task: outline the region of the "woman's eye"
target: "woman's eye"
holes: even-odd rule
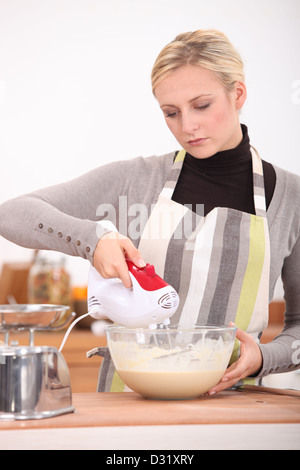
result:
[[[164,113],[166,118],[173,118],[177,116],[180,112],[181,111],[165,111]],[[206,103],[208,104],[200,105],[196,105],[195,104],[194,109],[198,111],[202,111],[206,109],[210,106],[210,103]]]
[[[178,112],[169,112],[171,113],[166,113],[165,116],[168,117],[175,117],[177,113]]]
[[[211,104],[207,104],[203,105],[194,107],[198,110],[202,110],[207,109],[210,105]]]

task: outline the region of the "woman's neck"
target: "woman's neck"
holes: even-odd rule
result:
[[[213,174],[224,174],[240,172],[248,169],[252,162],[250,144],[247,127],[242,124],[241,127],[241,139],[238,145],[234,148],[218,152],[210,157],[205,159],[198,159],[188,154],[186,157],[186,163],[192,167],[197,171]]]

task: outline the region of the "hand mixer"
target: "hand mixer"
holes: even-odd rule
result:
[[[120,325],[131,328],[148,328],[155,329],[158,324],[168,325],[170,322],[170,318],[177,310],[179,303],[179,297],[175,289],[160,277],[156,273],[153,265],[148,264],[142,268],[138,268],[131,260],[126,260],[129,272],[132,282],[132,288],[126,288],[119,279],[115,278],[111,279],[104,279],[92,265],[90,268],[88,282],[88,312],[75,320],[70,326],[64,338],[59,351],[61,351],[70,332],[77,322],[89,315],[98,320],[107,318]]]

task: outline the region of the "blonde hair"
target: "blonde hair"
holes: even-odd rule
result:
[[[188,64],[202,67],[215,72],[223,86],[230,91],[234,86],[237,81],[245,82],[244,69],[244,65],[240,55],[223,32],[212,30],[200,30],[180,34],[170,43],[162,49],[155,62],[151,74],[152,90],[154,95],[157,86],[166,76],[180,67]]]

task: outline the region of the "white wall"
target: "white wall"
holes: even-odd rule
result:
[[[165,125],[161,114],[151,92],[150,73],[154,61],[161,48],[180,32],[212,27],[224,31],[237,47],[244,59],[246,67],[248,99],[240,120],[248,125],[252,142],[259,150],[263,158],[296,173],[300,173],[299,151],[300,97],[300,0],[58,0],[0,0],[0,202],[25,192],[72,178],[92,168],[112,160],[166,153],[179,147]],[[29,259],[32,252],[0,238],[0,266],[4,261]],[[87,269],[86,261],[68,258],[74,282],[85,282]]]

